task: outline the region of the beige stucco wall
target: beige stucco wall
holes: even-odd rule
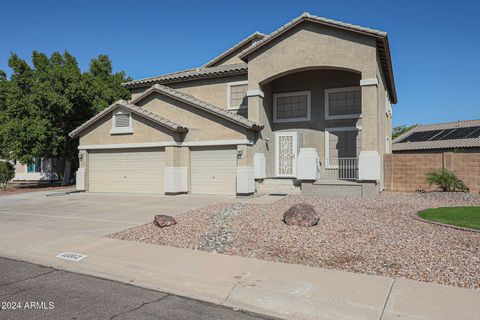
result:
[[[137,105],[145,108],[170,120],[186,126],[189,130],[183,141],[233,140],[242,139],[253,139],[254,133],[243,127],[215,115],[162,95],[157,92],[136,103]]]
[[[168,84],[168,86],[179,91],[189,94],[197,98],[208,102],[219,107],[226,109],[227,107],[227,93],[228,83],[242,81],[247,81],[247,74],[243,74],[234,76],[200,80]]]
[[[382,164],[385,153],[386,154],[388,150],[391,154],[392,146],[392,117],[387,113],[386,106],[386,95],[387,97],[386,81],[382,71],[380,61],[377,55],[377,78],[379,82],[377,87],[378,103],[377,115],[378,119],[378,130],[377,134],[378,144],[378,150],[382,159]],[[385,172],[384,171],[385,167],[381,165],[381,174],[380,189],[383,190],[385,186],[384,181]],[[387,151],[387,136],[389,146]]]
[[[212,104],[225,109],[227,108],[227,99],[228,83],[242,81],[247,81],[247,73],[233,76],[217,78],[204,79],[182,82],[166,84],[167,86],[177,90],[194,96],[199,99],[206,101]],[[133,99],[137,97],[150,87],[145,87],[143,88],[139,88],[131,89]]]
[[[165,166],[168,167],[189,167],[189,152],[190,152],[188,147],[172,146],[167,146],[169,147],[165,147],[165,156],[166,154],[165,162]]]
[[[134,132],[130,134],[111,134],[110,131],[112,127],[112,111],[100,119],[85,132],[80,138],[80,145],[116,144],[133,143],[160,142],[174,141],[179,139],[178,134],[162,126],[148,120],[135,114],[132,114],[132,125]]]
[[[357,71],[361,73],[363,78],[374,78],[376,74],[376,54],[375,39],[350,32],[307,22],[287,32],[255,52],[249,58],[249,67],[248,76],[250,89],[259,89],[261,84],[292,70],[321,67],[343,68]]]

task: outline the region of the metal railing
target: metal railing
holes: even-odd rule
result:
[[[331,158],[326,160],[324,167],[320,170],[320,180],[356,180],[358,177],[358,158]]]

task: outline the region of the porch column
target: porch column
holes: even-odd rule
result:
[[[164,184],[165,194],[177,194],[184,193],[188,192],[188,176],[189,152],[188,147],[169,146],[165,148],[165,163]]]
[[[237,194],[251,194],[255,192],[254,162],[253,147],[252,145],[237,145],[238,154],[237,167],[236,180]]]
[[[377,91],[378,81],[375,77],[372,79],[362,79],[360,82],[362,98],[362,148],[359,156],[358,173],[358,180],[380,180],[381,165],[378,142],[379,126],[378,95]]]
[[[255,122],[260,123],[260,119],[261,109],[263,106],[264,92],[259,88],[255,88],[257,89],[252,89],[247,91],[248,103],[248,119]]]
[[[250,89],[247,91],[248,103],[248,119],[254,122],[261,123],[261,118],[264,106],[264,102],[265,94],[259,87],[254,87],[254,89]],[[253,165],[254,171],[254,179],[264,179],[266,176],[266,162],[264,146],[264,142],[259,142],[260,138],[251,149],[250,154],[252,158]]]
[[[86,174],[87,162],[87,151],[85,150],[79,150],[79,155],[78,153],[79,161],[79,168],[77,169],[76,176],[76,190],[86,190],[87,188]]]

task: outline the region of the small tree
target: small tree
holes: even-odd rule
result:
[[[6,190],[9,181],[14,178],[15,174],[15,170],[13,165],[10,162],[6,161],[0,161],[0,188],[4,190]]]
[[[441,188],[445,192],[458,191],[465,192],[469,192],[469,188],[465,185],[463,181],[456,176],[453,172],[446,169],[432,169],[426,174],[426,179],[430,186],[434,184]]]

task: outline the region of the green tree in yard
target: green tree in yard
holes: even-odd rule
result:
[[[399,125],[401,126],[393,127],[392,132],[392,139],[394,139],[406,132],[416,127],[418,125],[409,125],[411,126],[405,125]]]
[[[0,188],[4,190],[6,189],[9,181],[14,178],[15,174],[15,170],[13,165],[10,162],[1,160],[3,161],[0,161]]]
[[[88,99],[91,105],[91,111],[95,114],[101,111],[117,100],[121,99],[130,100],[130,92],[120,84],[124,82],[132,80],[130,77],[126,77],[123,71],[116,73],[112,73],[112,64],[107,55],[99,55],[98,58],[91,60],[88,72],[85,75],[85,83],[87,90]]]
[[[0,151],[10,159],[14,159],[26,164],[36,157],[50,157],[60,159],[64,165],[63,184],[69,183],[71,173],[77,162],[77,151],[78,141],[69,137],[68,133],[110,104],[119,99],[129,98],[129,92],[121,86],[121,82],[129,80],[122,72],[113,74],[110,60],[104,55],[92,60],[88,72],[82,73],[75,58],[66,51],[62,54],[55,52],[49,57],[42,53],[34,51],[32,55],[32,66],[13,53],[9,60],[9,65],[13,72],[9,80],[0,78],[0,100],[5,99],[4,105],[0,104]]]
[[[5,72],[2,70],[0,70],[0,126],[3,125],[4,121],[4,115],[6,107],[6,92],[8,83]],[[5,157],[4,152],[2,152],[2,143],[0,139],[0,159],[2,159],[2,157]],[[0,138],[1,140],[1,135]]]

